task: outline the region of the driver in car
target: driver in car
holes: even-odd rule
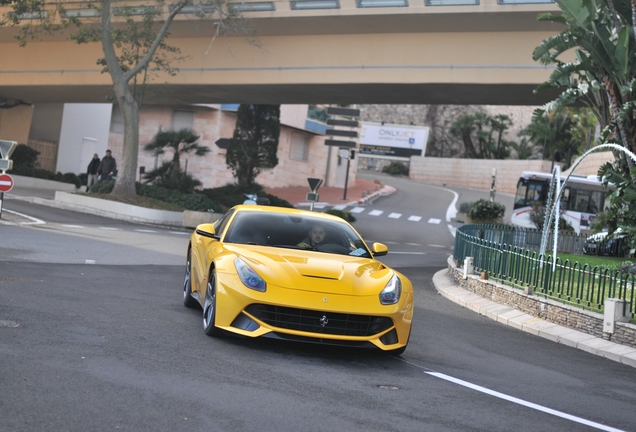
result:
[[[302,241],[298,245],[299,247],[308,248],[316,248],[320,244],[327,242],[326,238],[326,234],[325,230],[323,226],[319,224],[313,224],[308,232],[309,236]]]

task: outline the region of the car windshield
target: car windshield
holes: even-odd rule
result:
[[[233,243],[260,245],[284,248],[308,250],[370,258],[371,254],[362,240],[348,223],[344,222],[334,221],[316,217],[301,215],[278,213],[268,213],[248,211],[237,212],[225,235],[224,242]]]

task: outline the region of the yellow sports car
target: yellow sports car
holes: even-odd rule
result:
[[[188,246],[183,291],[185,306],[203,308],[203,326],[206,334],[215,336],[225,331],[249,337],[267,337],[288,340],[350,346],[374,346],[398,355],[404,351],[409,339],[413,310],[413,286],[406,277],[373,258],[386,254],[389,248],[378,242],[369,248],[350,224],[338,217],[323,213],[267,206],[239,205],[229,210],[215,224],[200,224],[192,235]]]

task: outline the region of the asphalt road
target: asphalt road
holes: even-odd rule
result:
[[[262,340],[208,337],[202,332],[201,311],[183,308],[181,293],[186,236],[168,230],[62,212],[54,224],[19,226],[0,225],[0,431],[235,431],[252,430],[275,431],[494,431],[535,431],[636,430],[636,378],[635,369],[509,328],[456,305],[437,294],[430,280],[451,250],[439,250],[452,243],[449,227],[431,223],[390,225],[376,216],[361,215],[358,230],[375,241],[394,241],[393,252],[407,251],[408,243],[421,242],[423,255],[393,254],[401,272],[411,279],[416,291],[415,316],[410,346],[400,358],[372,350],[356,350]],[[410,214],[409,202],[432,200],[426,211],[443,213],[454,195],[418,184],[411,193],[422,192],[423,196],[377,200],[372,209]],[[106,229],[111,221],[119,230]],[[403,238],[402,229],[413,234]],[[84,263],[95,257],[96,264]]]

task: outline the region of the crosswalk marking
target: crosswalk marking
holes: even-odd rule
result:
[[[388,215],[389,218],[398,219],[403,215],[399,213],[392,213]]]
[[[364,211],[366,209],[363,207],[356,207],[352,209],[351,208],[350,213],[360,213]]]
[[[349,205],[347,204],[341,204],[333,206],[333,209],[338,210],[343,210]]]
[[[439,224],[441,221],[441,219],[431,218],[428,221],[428,223],[435,224]]]
[[[374,216],[378,216],[382,214],[384,212],[380,210],[371,210],[373,211],[369,212],[369,215]]]
[[[408,222],[409,221],[419,222],[422,218],[423,217],[417,216],[411,216],[408,218]]]

